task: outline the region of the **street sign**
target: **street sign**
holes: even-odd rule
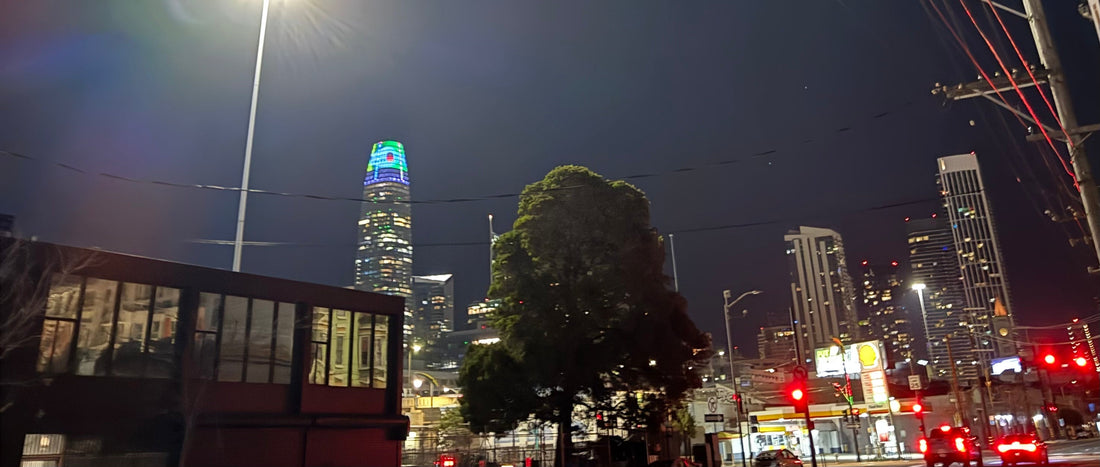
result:
[[[792,369],[792,374],[796,380],[806,380],[808,377],[808,370],[803,366],[799,365]]]
[[[919,375],[908,375],[909,390],[919,390],[922,388],[921,379]]]
[[[705,414],[704,419],[705,423],[710,423],[715,422],[715,423],[724,421],[724,414]]]
[[[847,428],[850,428],[857,429],[861,427],[861,424],[859,423],[853,422],[849,422],[845,424]]]
[[[717,412],[718,404],[718,400],[716,396],[712,396],[708,398],[707,403],[708,411],[712,413]]]

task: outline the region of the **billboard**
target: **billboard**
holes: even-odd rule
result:
[[[815,349],[815,369],[818,377],[830,377],[841,376],[845,374],[856,374],[884,370],[881,347],[878,340],[858,343],[847,345],[842,355],[840,346],[833,346]]]
[[[1016,356],[1011,357],[997,358],[991,360],[991,371],[992,375],[999,375],[1005,372],[1010,371],[1017,373],[1022,373],[1022,367],[1020,357]]]

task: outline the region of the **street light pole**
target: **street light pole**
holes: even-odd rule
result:
[[[249,183],[250,170],[258,95],[262,66],[263,53],[265,41],[268,15],[270,0],[263,0],[256,63],[252,91],[244,161],[241,184],[234,247],[234,253],[232,267],[232,271],[239,273],[242,253],[244,229]]]
[[[733,359],[733,351],[729,322],[729,312],[732,307],[742,299],[749,295],[755,295],[763,292],[759,290],[753,290],[743,293],[731,302],[727,302],[732,295],[729,290],[723,290],[724,306],[724,319],[727,342],[727,353],[730,369],[731,385],[735,399],[735,419],[737,424],[741,451],[742,463],[742,467],[747,467],[745,443],[744,434],[741,423],[740,397],[738,389],[738,384],[735,375]]]

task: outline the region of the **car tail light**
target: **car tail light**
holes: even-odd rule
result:
[[[966,448],[965,443],[963,438],[959,437],[955,438],[955,447],[957,451],[962,452],[966,452]]]
[[[1032,443],[1028,443],[1030,444],[1025,444],[1021,445],[1021,448],[1026,451],[1030,452],[1034,452],[1037,450],[1037,446]]]
[[[922,454],[923,453],[927,452],[928,448],[928,443],[926,439],[922,438],[918,440],[918,444],[919,450]]]
[[[1003,444],[999,444],[996,448],[998,452],[1004,453],[1005,452],[1009,450],[1011,448],[1007,445]]]

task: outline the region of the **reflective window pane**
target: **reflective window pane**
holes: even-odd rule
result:
[[[279,303],[276,328],[276,340],[273,361],[273,383],[286,384],[290,382],[294,332],[294,318],[295,305],[291,303]]]
[[[179,305],[180,293],[178,289],[166,287],[157,287],[155,291],[154,307],[151,321],[156,324],[157,332],[150,332],[148,347],[148,355],[146,373],[146,377],[166,378],[170,377],[174,363],[174,348],[176,329],[179,317]]]
[[[206,293],[205,292],[200,294],[199,306],[197,312],[196,329],[198,331],[218,332],[218,317],[222,303],[222,296],[218,294]]]
[[[348,356],[352,313],[345,310],[332,310],[332,336],[330,349],[329,370],[328,386],[348,386],[349,378],[349,366],[346,361]]]
[[[326,384],[326,378],[327,345],[322,343],[313,343],[311,347],[312,362],[310,368],[309,383],[314,384]]]
[[[367,313],[355,313],[355,346],[352,351],[352,356],[353,360],[352,371],[351,385],[358,387],[371,387],[371,371],[371,339],[373,334],[372,323],[372,315]]]
[[[217,335],[214,333],[196,333],[194,337],[194,360],[198,370],[199,379],[213,379],[215,371],[216,341]]]
[[[246,382],[266,383],[270,381],[272,343],[274,320],[274,302],[265,300],[254,299],[252,304],[248,348],[248,363],[246,371]]]
[[[382,315],[375,315],[373,347],[373,388],[385,388],[388,376],[387,373],[388,344],[389,328],[389,317]]]
[[[93,278],[88,278],[85,288],[77,349],[77,363],[76,373],[80,375],[106,375],[107,360],[110,356],[110,352],[106,352],[109,345],[113,327],[112,323],[118,284],[117,282]]]
[[[225,296],[223,319],[221,331],[222,335],[217,374],[219,381],[241,381],[243,373],[243,363],[245,344],[248,299],[243,297]]]
[[[112,365],[112,373],[117,376],[140,377],[143,371],[143,362],[145,350],[145,329],[148,323],[153,291],[153,285],[127,283],[123,283],[120,299]]]
[[[77,276],[55,274],[52,278],[51,286],[47,297],[46,312],[46,317],[53,317],[75,319],[79,302],[80,290],[84,278]]]
[[[312,317],[311,342],[312,340],[311,353],[312,359],[310,369],[309,383],[313,384],[326,384],[327,378],[327,368],[328,356],[327,351],[328,333],[330,310],[319,307],[314,307]]]

